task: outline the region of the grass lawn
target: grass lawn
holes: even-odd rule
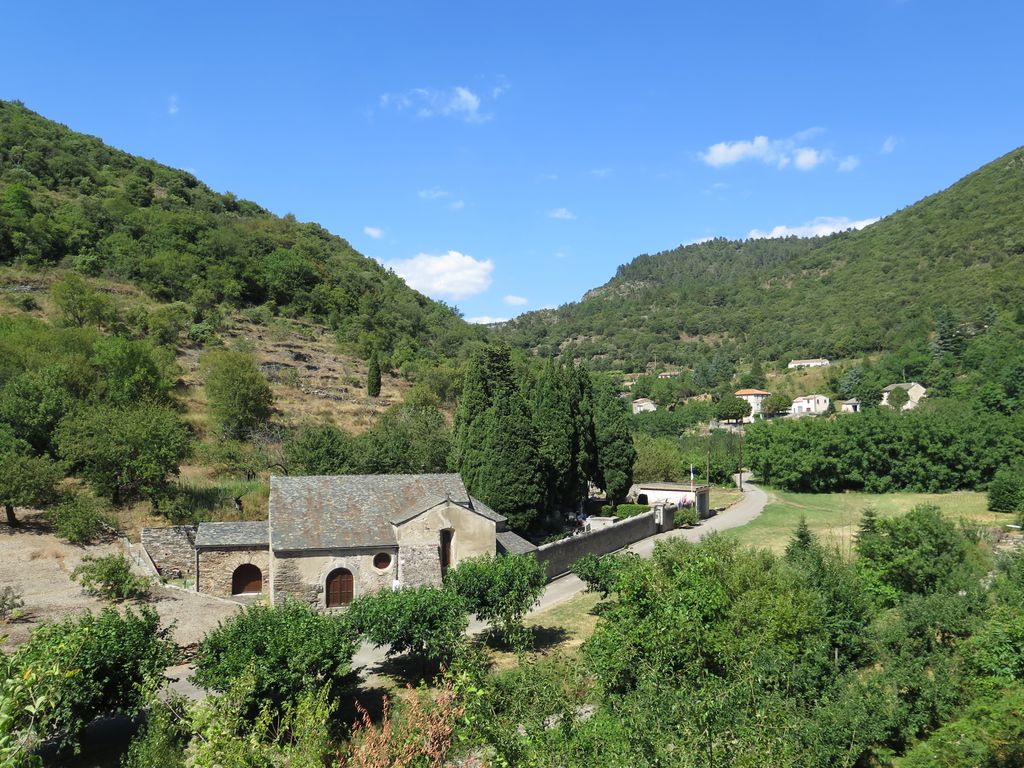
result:
[[[588,638],[593,634],[599,618],[593,609],[601,600],[600,595],[595,593],[581,593],[540,612],[530,615],[524,619],[524,625],[534,633],[534,652],[544,654],[559,651],[574,651]],[[491,651],[495,669],[506,669],[516,664],[516,654],[492,648]]]
[[[978,492],[957,492],[945,494],[907,493],[876,494],[862,493],[807,494],[768,490],[769,502],[762,515],[748,524],[724,533],[739,540],[742,544],[769,548],[778,552],[783,551],[802,515],[806,518],[808,524],[824,543],[837,545],[845,552],[852,548],[852,536],[858,525],[863,508],[872,505],[882,517],[899,515],[920,504],[932,504],[938,506],[946,516],[955,519],[963,519],[984,525],[999,526],[1015,522],[1013,515],[989,512],[986,508],[986,494]]]
[[[716,485],[711,487],[710,492],[710,505],[711,509],[724,509],[739,501],[743,497],[743,493],[734,486],[720,486]]]

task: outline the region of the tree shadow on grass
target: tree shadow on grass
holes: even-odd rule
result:
[[[440,673],[442,665],[436,661],[423,660],[407,654],[387,658],[373,666],[372,673],[389,677],[402,687],[409,685],[414,687],[422,683],[432,683]]]
[[[347,728],[362,719],[357,705],[363,708],[368,714],[372,722],[380,723],[382,719],[384,702],[386,698],[394,698],[395,692],[381,686],[364,687],[354,688],[344,696],[339,698],[340,703],[335,716],[338,722]]]
[[[515,653],[519,650],[539,653],[551,650],[569,640],[571,634],[561,626],[542,626],[536,625],[525,628],[525,641],[524,646],[521,650],[494,631],[487,632],[484,641],[487,647],[493,650],[506,653]]]

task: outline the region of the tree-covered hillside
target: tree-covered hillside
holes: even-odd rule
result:
[[[465,323],[453,309],[412,291],[402,280],[316,224],[298,222],[292,216],[276,217],[256,204],[212,191],[188,173],[124,153],[37,115],[18,103],[0,101],[0,264],[71,267],[85,275],[133,281],[159,301],[186,301],[201,311],[218,306],[241,307],[267,304],[275,314],[308,317],[332,326],[342,344],[365,359],[376,348],[396,367],[413,358],[451,356],[466,342],[484,333]]]
[[[504,335],[513,344],[548,354],[560,349],[605,366],[639,369],[652,360],[692,366],[710,344],[727,346],[746,356],[764,360],[814,356],[849,357],[898,347],[926,338],[943,310],[969,322],[989,311],[1024,304],[1024,147],[1003,156],[945,190],[863,229],[813,239],[714,240],[653,255],[644,255],[619,268],[614,278],[579,301],[554,310],[529,313],[504,325]]]

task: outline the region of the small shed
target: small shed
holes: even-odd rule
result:
[[[632,487],[629,495],[638,503],[652,506],[662,504],[678,507],[691,506],[696,506],[699,518],[704,519],[710,516],[710,486],[705,484],[661,482],[638,483]]]
[[[269,533],[267,521],[252,522],[219,522],[201,523],[198,527],[195,540],[196,572],[196,591],[224,597],[261,594],[266,588],[269,576]]]

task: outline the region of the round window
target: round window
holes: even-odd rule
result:
[[[375,555],[373,559],[374,567],[380,570],[384,570],[390,567],[392,562],[392,558],[390,554],[381,552]]]

